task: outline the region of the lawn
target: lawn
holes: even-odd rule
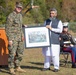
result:
[[[47,71],[41,71],[42,67],[43,69],[44,58],[43,57],[41,48],[32,48],[30,49],[25,49],[24,54],[24,55],[23,59],[21,63],[21,67],[25,70],[26,70],[26,73],[18,73],[17,71],[16,75],[76,75],[75,72],[76,74],[76,69],[71,68],[71,63],[68,63],[68,65],[64,66],[61,65],[60,68],[61,69],[57,72],[53,72],[52,70],[54,69],[53,65],[50,66],[51,70]],[[0,68],[0,75],[10,75],[8,71],[8,68],[6,67],[4,68]],[[62,57],[64,56],[60,55],[60,59],[64,58]],[[63,64],[65,63],[63,62],[60,63]],[[70,57],[69,55],[69,59],[70,61]]]

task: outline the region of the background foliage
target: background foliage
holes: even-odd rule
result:
[[[31,24],[29,25],[39,23],[43,23],[45,19],[46,20],[48,17],[49,19],[49,12],[50,8],[51,8],[55,7],[58,11],[58,18],[62,20],[62,22],[68,21],[69,22],[75,22],[76,20],[76,14],[75,16],[76,12],[76,0],[68,0],[70,1],[66,0],[32,0],[34,1],[34,5],[38,5],[39,7],[40,8],[35,8],[31,10],[27,13],[24,15],[23,23],[24,22],[26,24]],[[15,4],[17,1],[22,3],[24,7],[24,8],[22,12],[23,13],[29,8],[31,7],[31,0],[0,0],[0,24],[5,24],[6,20],[6,16],[7,18],[8,14],[14,10]],[[26,9],[26,6],[29,2],[29,4]]]

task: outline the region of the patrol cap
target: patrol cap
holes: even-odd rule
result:
[[[70,24],[68,22],[64,22],[63,24],[63,28],[68,28],[68,24]]]
[[[16,7],[19,7],[23,9],[23,7],[21,3],[16,2]]]

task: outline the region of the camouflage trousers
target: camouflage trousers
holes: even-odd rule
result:
[[[8,46],[9,53],[8,60],[8,67],[10,68],[14,68],[20,66],[20,63],[22,59],[24,48],[24,42],[20,41],[18,41],[14,40],[12,46]]]

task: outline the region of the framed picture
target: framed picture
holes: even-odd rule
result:
[[[42,47],[50,46],[50,37],[49,33],[50,35],[49,29],[45,28],[47,27],[41,26],[35,26],[33,27],[28,27],[24,28],[24,32],[25,40],[25,48],[36,48],[39,47],[37,48]]]

